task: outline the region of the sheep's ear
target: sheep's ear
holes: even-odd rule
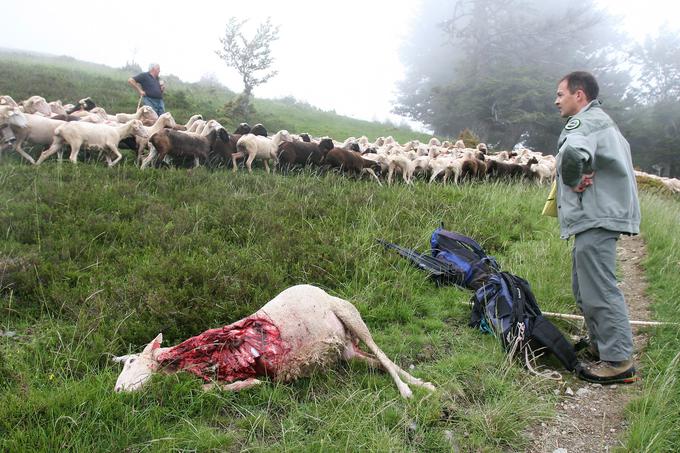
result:
[[[116,363],[125,363],[128,359],[129,358],[135,355],[136,354],[127,354],[129,355],[125,355],[117,357],[113,357],[111,360]]]
[[[145,348],[142,353],[147,353],[159,348],[163,338],[162,337],[162,333],[159,333],[156,338],[149,343]]]
[[[227,131],[223,128],[219,128],[218,130],[218,134],[221,140],[225,142],[228,142],[229,140],[229,135]]]

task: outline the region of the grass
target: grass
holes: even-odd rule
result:
[[[680,443],[680,403],[677,398],[680,391],[680,330],[676,327],[671,326],[651,330],[648,350],[645,355],[646,377],[644,381],[643,396],[632,404],[629,409],[629,416],[631,423],[630,432],[626,445],[627,451],[674,451]],[[666,196],[643,196],[643,227],[648,243],[648,257],[644,265],[647,272],[653,302],[654,318],[674,322],[680,322],[680,312],[677,297],[680,292],[680,281],[677,277],[680,269],[680,247],[677,231],[680,218],[680,209],[676,199]]]
[[[291,176],[218,172],[166,170],[142,172],[127,163],[111,170],[96,164],[48,164],[36,169],[15,162],[1,165],[3,209],[0,213],[0,259],[4,267],[0,305],[2,329],[18,333],[14,338],[1,337],[0,450],[121,449],[165,451],[169,449],[384,450],[448,450],[445,432],[452,432],[462,448],[501,450],[523,445],[522,429],[550,411],[548,400],[539,400],[548,384],[527,376],[517,364],[505,364],[505,355],[495,340],[466,327],[469,293],[455,288],[436,288],[418,271],[374,242],[379,237],[425,249],[430,232],[443,220],[448,227],[477,237],[506,267],[521,273],[568,252],[557,239],[553,220],[517,214],[540,208],[544,189],[505,184],[448,187],[427,185],[380,187],[373,183],[305,172]],[[288,385],[269,385],[237,394],[203,393],[197,380],[186,375],[160,376],[145,392],[122,396],[111,391],[119,367],[109,362],[111,355],[135,351],[162,330],[168,345],[249,314],[288,285],[311,282],[355,303],[383,349],[405,368],[414,365],[414,373],[435,382],[440,390],[433,396],[419,390],[412,401],[401,400],[389,377],[358,364],[344,365]],[[541,272],[532,277],[537,292],[551,309],[567,309],[564,297],[553,297],[551,273]]]

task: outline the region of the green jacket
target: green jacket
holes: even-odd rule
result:
[[[597,99],[592,101],[577,114],[569,118],[558,140],[557,169],[557,189],[558,217],[560,224],[562,238],[566,238],[592,228],[601,228],[624,233],[639,234],[640,212],[635,175],[630,152],[630,146],[613,121],[600,107],[600,103]],[[594,173],[593,184],[581,193],[572,192],[571,188],[578,185],[583,174]]]

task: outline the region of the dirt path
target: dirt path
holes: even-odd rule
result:
[[[561,396],[555,408],[557,416],[548,423],[544,423],[532,429],[529,434],[534,440],[530,451],[544,453],[609,452],[612,448],[621,446],[620,437],[627,428],[623,415],[624,408],[631,399],[638,395],[641,384],[603,386],[590,384],[568,377],[560,392]],[[649,301],[645,295],[647,285],[641,265],[646,253],[645,244],[640,236],[622,236],[617,248],[622,281],[620,284],[630,311],[630,319],[639,320],[650,320]],[[639,355],[646,345],[647,337],[633,329],[636,355],[636,365],[639,371]]]

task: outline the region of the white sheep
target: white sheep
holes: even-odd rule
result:
[[[38,96],[32,96],[27,99],[21,102],[21,104],[25,113],[41,115],[46,117],[50,117],[52,113],[51,109],[44,97]]]
[[[25,114],[20,110],[18,106],[0,105],[0,126],[2,142],[0,142],[0,155],[7,146],[12,146],[12,144],[16,144],[17,136],[25,133],[28,127],[28,123]],[[35,163],[32,157],[26,153],[20,148],[15,148],[20,155],[31,163]]]
[[[202,115],[198,114],[194,114],[196,115],[191,116],[187,122],[184,126],[187,132],[189,130],[194,123],[198,120],[203,120],[203,119]]]
[[[154,125],[157,121],[159,117],[155,110],[149,106],[145,105],[139,108],[134,114],[119,113],[115,115],[116,121],[123,124],[135,119],[142,121],[143,125],[148,126]]]
[[[50,116],[60,115],[67,116],[67,114],[66,110],[62,104],[61,100],[56,100],[58,101],[53,101],[48,103],[49,106],[51,110],[52,115]]]
[[[293,140],[287,130],[281,130],[270,138],[248,134],[242,136],[237,143],[237,151],[242,153],[246,157],[246,166],[248,171],[252,173],[252,162],[257,158],[263,160],[267,173],[270,172],[268,161],[272,160],[276,161],[277,157],[277,151],[280,144],[285,141],[291,142]],[[236,172],[237,167],[235,165],[232,171]]]
[[[141,165],[143,162],[143,152],[151,139],[155,134],[167,127],[172,128],[176,127],[176,123],[170,112],[165,112],[157,118],[156,122],[150,127],[142,126],[146,133],[145,137],[141,135],[136,135],[135,139],[137,146],[137,163]],[[157,113],[152,110],[155,114]]]
[[[33,144],[42,145],[49,147],[53,144],[54,131],[58,127],[66,123],[64,121],[52,119],[40,115],[28,114],[22,113],[26,122],[26,127],[17,127],[10,124],[16,138],[14,146],[15,150],[23,157],[32,163],[35,163],[32,157],[23,150],[22,145],[27,141]],[[58,158],[61,159],[61,146],[54,151],[59,153]],[[8,107],[0,107],[1,110]]]
[[[15,102],[13,98],[11,96],[7,95],[4,95],[0,96],[0,106],[4,106],[19,107],[19,104]]]
[[[51,155],[58,151],[64,142],[71,146],[71,153],[69,158],[73,163],[77,163],[77,156],[81,146],[88,148],[94,147],[110,151],[105,155],[109,168],[119,162],[122,156],[118,149],[118,144],[122,139],[132,135],[145,137],[147,133],[140,120],[133,120],[125,124],[116,127],[79,121],[66,123],[56,128],[54,135],[54,141],[50,148],[41,153],[36,165],[40,164]],[[116,156],[112,162],[111,155]]]
[[[326,368],[340,359],[359,359],[371,366],[386,371],[395,383],[400,394],[404,399],[413,396],[409,385],[435,391],[433,385],[409,374],[389,359],[374,341],[358,310],[348,301],[330,295],[318,287],[307,285],[299,285],[284,290],[252,315],[227,326],[209,330],[170,348],[161,348],[162,334],[151,341],[141,353],[117,357],[112,359],[125,365],[114,386],[115,392],[139,390],[157,371],[171,372],[185,370],[199,376],[206,382],[204,389],[219,388],[223,390],[235,391],[261,384],[260,378],[268,377],[276,382],[288,382],[310,374],[320,368]],[[358,347],[361,340],[370,352],[364,352]]]
[[[437,176],[443,172],[444,172],[443,183],[447,182],[449,176],[454,175],[454,183],[457,184],[462,172],[463,159],[449,155],[444,155],[432,160],[431,158],[430,163],[431,175],[429,183],[433,183]]]

